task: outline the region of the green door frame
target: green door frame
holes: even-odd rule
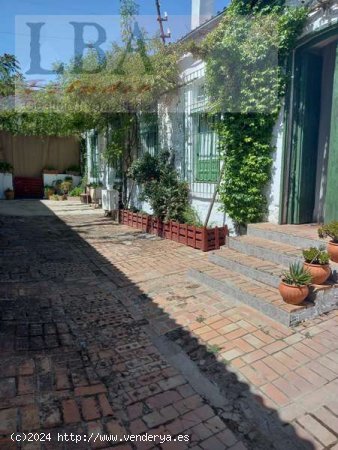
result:
[[[294,171],[299,163],[297,152],[299,152],[299,145],[295,145],[295,141],[299,143],[300,138],[299,133],[299,116],[298,105],[300,88],[297,89],[300,85],[299,55],[304,54],[312,47],[318,43],[325,41],[338,34],[338,25],[337,23],[323,30],[316,32],[306,36],[300,40],[289,61],[289,66],[293,75],[293,80],[288,86],[285,105],[284,118],[284,123],[286,124],[284,137],[282,161],[283,161],[281,187],[282,195],[279,222],[280,224],[293,222],[296,214],[294,206],[289,205],[292,200],[294,184],[295,180],[293,179]]]

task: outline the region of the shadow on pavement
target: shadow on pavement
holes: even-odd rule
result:
[[[281,421],[276,410],[264,406],[263,400],[251,392],[250,387],[227,368],[227,361],[219,361],[215,351],[204,346],[178,323],[172,323],[172,332],[159,336],[152,326],[151,315],[144,316],[145,310],[172,320],[119,269],[81,237],[77,230],[97,227],[97,235],[92,238],[109,245],[132,249],[134,240],[143,237],[128,228],[115,225],[109,219],[96,216],[67,216],[68,225],[39,202],[33,217],[23,212],[22,217],[0,215],[0,309],[1,317],[0,340],[1,361],[0,370],[0,448],[59,449],[111,448],[112,443],[101,442],[99,435],[147,434],[189,435],[190,442],[148,442],[118,443],[118,448],[137,448],[256,449],[313,449],[313,445],[296,434],[292,426]],[[51,432],[52,440],[23,446],[10,441],[11,432]],[[79,433],[82,442],[57,442],[58,433]],[[100,225],[111,224],[111,235],[100,234]],[[206,370],[201,374],[193,359],[205,361]],[[97,435],[96,443],[89,439]]]

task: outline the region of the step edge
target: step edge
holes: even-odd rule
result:
[[[288,242],[283,242],[283,237],[288,237],[292,239],[297,240],[300,242],[304,241],[305,246],[316,245],[326,245],[327,241],[316,238],[301,237],[295,234],[274,230],[264,230],[258,227],[255,227],[254,224],[249,224],[247,230],[247,236],[260,237],[263,239],[270,240],[274,242],[282,242],[288,244]],[[277,238],[268,239],[261,237],[263,234],[270,235],[275,235]],[[278,240],[277,237],[282,237],[282,239]],[[300,247],[304,249],[304,246]]]
[[[251,267],[234,260],[228,259],[226,255],[214,254],[209,254],[209,261],[216,265],[220,267],[229,268],[229,266],[221,263],[227,261],[232,265],[231,269],[240,274],[243,274],[243,276],[251,279],[252,278],[260,283],[277,288],[280,282],[280,277],[272,274],[268,272],[263,269]],[[264,274],[271,281],[260,279],[260,274]]]
[[[200,281],[200,277],[204,278],[202,279],[209,278],[212,283],[212,288],[216,290],[224,295],[229,296],[234,296],[238,304],[245,305],[249,306],[260,313],[267,316],[271,319],[288,327],[292,326],[291,325],[291,314],[285,311],[280,310],[273,305],[269,303],[264,302],[261,298],[254,295],[250,294],[243,290],[239,287],[227,280],[222,281],[216,280],[206,273],[199,271],[195,269],[189,269],[188,276],[195,279]],[[239,298],[238,294],[239,290],[243,295],[243,297],[246,296],[250,298],[250,302],[245,301]],[[224,291],[218,288],[219,284],[220,286],[230,289],[231,293],[224,293]],[[275,315],[270,312],[272,309],[275,313],[279,313],[280,320],[277,319]],[[259,304],[260,308],[253,306],[254,302]],[[204,284],[208,284],[208,282],[203,280]]]

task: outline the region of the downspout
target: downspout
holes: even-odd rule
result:
[[[286,224],[287,222],[289,202],[290,182],[291,152],[292,146],[293,124],[293,108],[295,88],[294,84],[295,76],[295,58],[296,50],[294,50],[292,54],[292,60],[291,69],[292,73],[291,80],[291,85],[289,101],[289,107],[287,125],[286,134],[284,142],[283,157],[283,168],[281,180],[281,186],[282,204],[279,221],[282,224]]]

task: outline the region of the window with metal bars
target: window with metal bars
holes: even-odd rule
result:
[[[141,149],[142,153],[149,152],[153,156],[157,154],[159,145],[158,142],[159,138],[158,133],[158,119],[156,114],[147,114],[142,116],[140,119],[140,139]]]
[[[193,147],[194,151],[195,181],[198,182],[206,182],[215,183],[218,181],[220,170],[220,161],[217,144],[217,134],[213,127],[216,118],[206,113],[197,112],[192,114],[193,120]]]
[[[94,180],[98,182],[99,181],[100,167],[99,155],[98,142],[98,135],[97,131],[95,131],[91,134],[90,139],[90,145],[91,167],[90,175]]]

